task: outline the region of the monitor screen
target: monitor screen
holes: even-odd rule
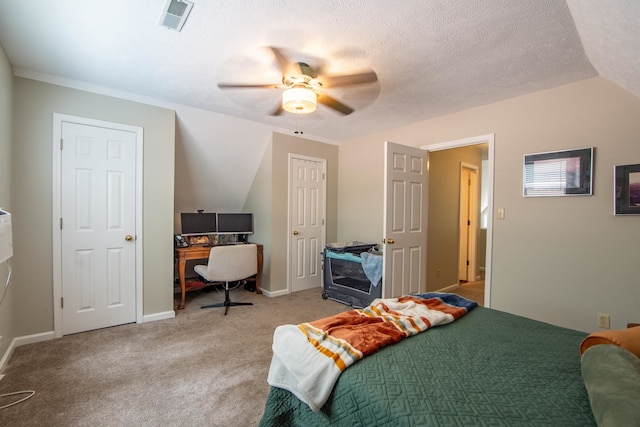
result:
[[[252,213],[218,213],[218,229],[217,234],[253,234],[253,217]]]
[[[217,231],[216,213],[181,213],[181,226],[182,234],[187,236],[215,234]]]

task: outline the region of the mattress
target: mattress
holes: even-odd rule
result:
[[[271,387],[260,426],[392,425],[397,426],[463,425],[520,426],[590,426],[595,424],[581,373],[579,346],[587,334],[555,326],[491,309],[477,307],[462,318],[450,324],[438,327],[401,341],[359,361],[342,373],[328,401],[319,412],[315,412],[286,390]]]

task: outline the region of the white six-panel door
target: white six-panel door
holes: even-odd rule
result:
[[[460,165],[460,204],[459,227],[459,268],[458,279],[464,281],[472,281],[476,279],[477,261],[477,233],[479,217],[478,196],[478,167],[471,165],[463,164]]]
[[[62,323],[63,335],[122,324],[136,322],[136,134],[128,131],[68,122],[63,122],[60,170],[60,196],[61,228],[60,239],[62,294]]]
[[[389,142],[385,142],[385,188],[384,195],[385,211],[384,220],[383,287],[384,297],[388,298],[425,291],[426,287],[425,271],[426,257],[426,235],[427,203],[426,192],[427,180],[426,159],[427,153],[420,149]]]
[[[289,271],[290,291],[294,292],[321,286],[321,278],[322,252],[325,242],[325,195],[326,161],[322,159],[317,159],[295,155],[290,155],[289,174],[290,178],[289,209]]]

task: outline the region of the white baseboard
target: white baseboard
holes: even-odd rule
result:
[[[4,368],[4,367],[10,358],[12,354],[15,347],[15,340],[12,340],[12,341],[9,346],[0,360],[0,372],[2,372]]]
[[[26,336],[21,337],[17,337],[14,339],[16,347],[23,345],[35,343],[49,340],[54,339],[54,331],[45,332]]]
[[[47,332],[14,338],[5,352],[5,353],[0,361],[0,373],[10,358],[15,348],[22,345],[25,345],[54,339],[54,331],[49,331],[51,332]]]
[[[175,317],[175,311],[171,310],[171,311],[156,313],[148,315],[144,315],[142,318],[142,322],[140,323],[145,323],[155,321],[173,318]]]
[[[284,290],[276,291],[272,292],[267,290],[262,289],[262,292],[265,296],[270,297],[277,297],[282,296],[289,295],[289,294],[288,290]]]
[[[457,283],[450,285],[440,289],[435,292],[441,292],[445,293],[450,290],[458,286],[458,283]]]

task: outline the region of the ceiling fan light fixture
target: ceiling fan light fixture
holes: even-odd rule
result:
[[[297,114],[306,114],[311,113],[316,110],[317,104],[317,94],[310,89],[298,87],[299,88],[291,88],[284,91],[282,98],[282,107],[285,111]]]

